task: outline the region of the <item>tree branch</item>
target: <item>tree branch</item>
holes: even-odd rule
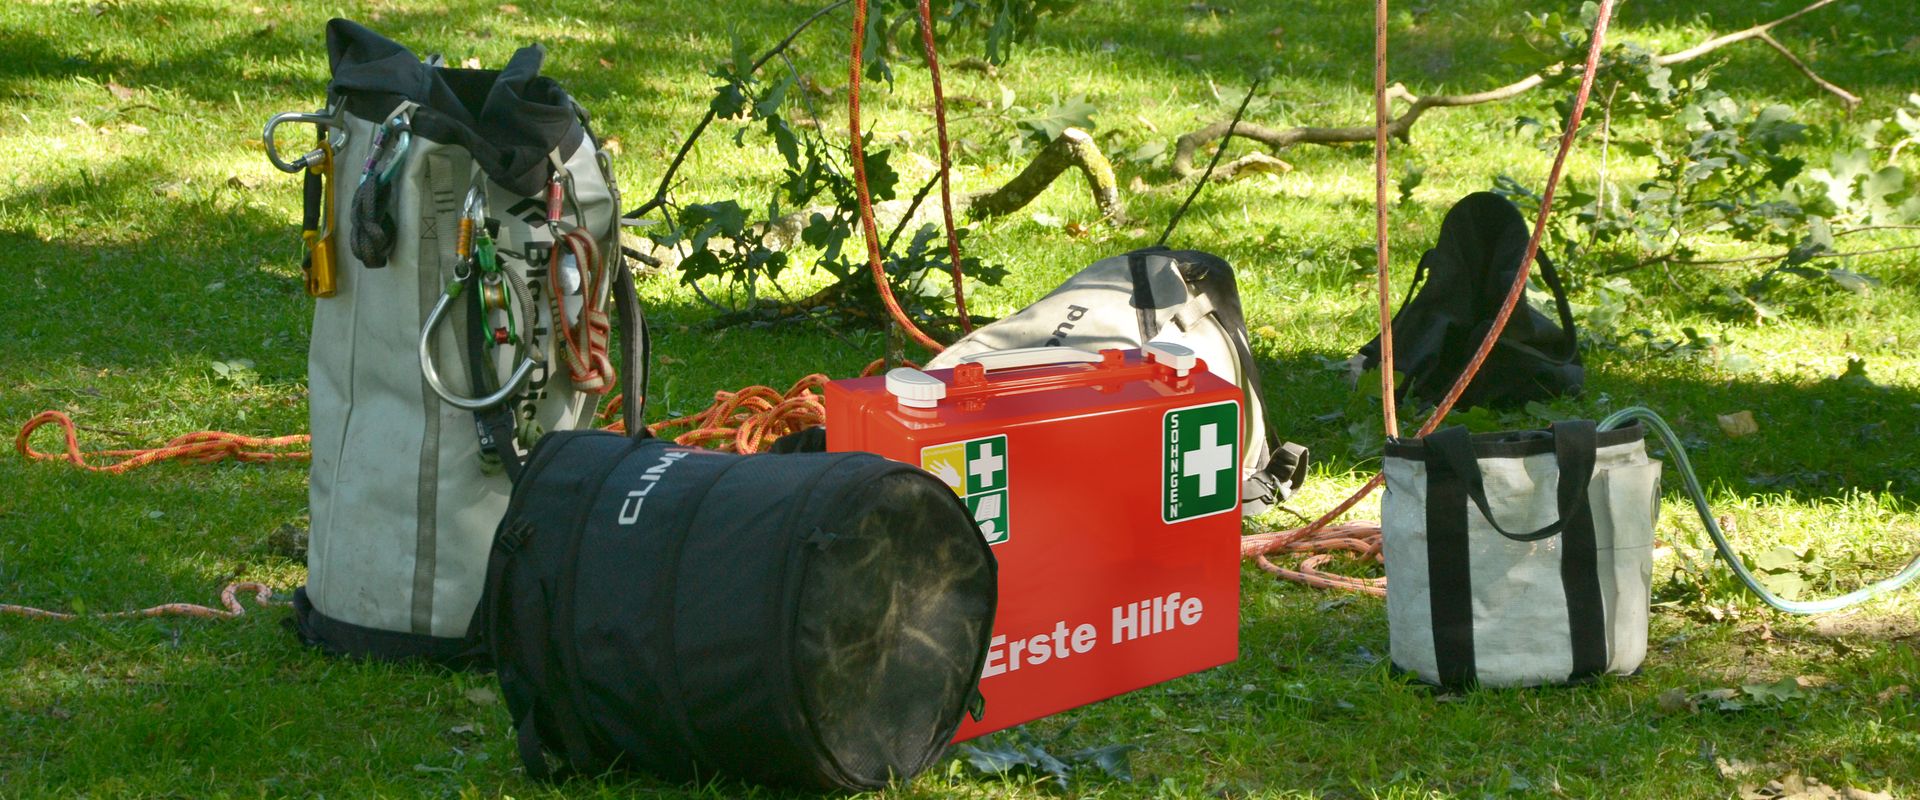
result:
[[[1068,128],[1056,139],[1047,145],[1020,174],[997,190],[967,198],[963,201],[966,217],[976,221],[1012,214],[1029,203],[1043,191],[1069,166],[1082,171],[1102,218],[1116,224],[1123,224],[1127,219],[1111,164],[1088,133],[1076,128]]]
[[[1843,88],[1828,81],[1818,74],[1782,44],[1768,33],[1763,33],[1756,37],[1774,49],[1807,78],[1821,88],[1837,96],[1846,107],[1848,114],[1857,108],[1862,101],[1860,97],[1853,94]]]
[[[1373,141],[1373,126],[1268,128],[1247,122],[1234,126],[1223,120],[1178,137],[1172,165],[1173,173],[1184,181],[1200,174],[1193,161],[1198,148],[1226,136],[1230,127],[1234,136],[1260,142],[1275,150],[1298,144],[1347,144]],[[1388,135],[1407,142],[1411,127],[1430,109],[1476,105],[1507,100],[1541,86],[1547,78],[1544,71],[1500,87],[1476,93],[1457,95],[1415,95],[1398,83],[1388,89],[1388,98],[1406,103],[1406,110],[1388,123]],[[1770,36],[1771,29],[1836,2],[1832,0],[1818,0],[1795,12],[1763,24],[1711,39],[1684,50],[1655,57],[1652,62],[1663,67],[1692,60],[1732,44],[1756,38],[1770,44],[1816,84],[1840,98],[1851,111],[1860,101],[1856,96],[1824,80]],[[1558,65],[1554,68],[1580,69],[1579,65]]]
[[[1670,254],[1652,257],[1602,273],[1603,278],[1631,272],[1655,264],[1667,264],[1692,267],[1711,267],[1760,263],[1770,263],[1786,260],[1790,254],[1783,252],[1775,254],[1719,259],[1680,260],[1672,258]],[[1847,252],[1831,251],[1812,254],[1809,259],[1844,258],[1920,250],[1920,244],[1910,244]]]
[[[1661,66],[1668,66],[1696,58],[1728,45],[1766,34],[1773,28],[1838,1],[1836,0],[1819,0],[1796,12],[1769,22],[1756,25],[1746,29],[1714,38],[1688,49],[1655,57],[1654,64]]]
[[[662,175],[653,194],[646,202],[625,214],[625,218],[639,218],[664,205],[674,176],[695,144],[716,116],[710,105],[706,112],[685,139]],[[847,5],[852,0],[838,0],[818,10],[797,26],[782,40],[754,61],[749,70],[749,74],[757,73],[768,61],[784,52],[798,36],[815,22],[829,13]]]

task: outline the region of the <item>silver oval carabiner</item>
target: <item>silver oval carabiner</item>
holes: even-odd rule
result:
[[[425,322],[419,341],[419,358],[422,373],[431,389],[444,401],[458,408],[471,411],[485,410],[506,402],[528,378],[539,362],[532,358],[524,356],[509,378],[498,391],[483,397],[476,398],[457,395],[446,387],[439,376],[432,354],[432,335],[458,293],[458,282],[450,285],[431,310]]]
[[[278,151],[275,139],[275,129],[282,123],[306,123],[329,129],[328,142],[337,154],[345,143],[346,135],[344,127],[332,114],[324,112],[305,113],[297,112],[286,112],[275,115],[268,120],[263,129],[262,139],[267,156],[274,166],[284,172],[293,173],[301,171],[326,155],[320,147],[309,151],[291,162],[283,160]]]

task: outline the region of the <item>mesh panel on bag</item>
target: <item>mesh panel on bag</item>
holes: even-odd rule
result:
[[[946,487],[922,474],[894,473],[866,486],[859,501],[845,504],[861,514],[825,531],[834,537],[810,559],[798,602],[794,652],[801,694],[825,750],[853,778],[874,783],[919,771],[941,752],[953,729],[943,718],[966,702],[990,624],[995,589],[989,554],[981,546],[977,530]]]

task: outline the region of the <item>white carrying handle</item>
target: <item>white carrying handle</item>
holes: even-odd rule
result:
[[[1099,363],[1103,358],[1100,354],[1077,348],[1061,346],[1040,346],[983,352],[961,357],[961,363],[979,364],[987,371],[1024,367],[1072,363]]]

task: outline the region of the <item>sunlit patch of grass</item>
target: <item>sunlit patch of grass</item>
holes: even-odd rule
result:
[[[629,200],[647,195],[717,83],[704,70],[728,55],[733,30],[758,50],[813,8],[784,3],[352,2],[321,8],[201,0],[145,3],[33,0],[0,7],[0,342],[0,424],[17,425],[44,407],[72,411],[88,448],[153,446],[199,428],[272,435],[303,431],[308,314],[297,271],[298,178],[269,168],[256,141],[268,114],[320,106],[326,78],[322,25],[337,11],[419,49],[498,66],[522,43],[546,41],[548,64],[623,148],[615,169]],[[1382,604],[1282,583],[1246,568],[1238,662],[1035,724],[1085,746],[1135,742],[1135,784],[1078,775],[1069,795],[1126,797],[1726,796],[1739,790],[1715,757],[1789,770],[1896,796],[1920,791],[1920,667],[1912,592],[1818,621],[1783,618],[1762,609],[1719,570],[1687,571],[1678,551],[1659,562],[1652,652],[1640,677],[1572,689],[1441,695],[1392,674]],[[772,796],[726,780],[679,788],[618,776],[540,786],[519,772],[505,708],[468,695],[491,678],[332,660],[295,645],[274,609],[237,620],[0,621],[0,794],[621,797],[647,792],[692,797]],[[1635,273],[1626,323],[1670,340],[1687,328],[1726,339],[1745,369],[1715,355],[1671,356],[1632,340],[1588,349],[1589,391],[1553,410],[1595,417],[1634,402],[1654,405],[1678,426],[1738,544],[1753,555],[1789,544],[1825,559],[1810,592],[1844,591],[1897,567],[1920,543],[1920,428],[1920,267],[1898,256],[1864,256],[1852,266],[1884,281],[1865,296],[1807,286],[1781,321],[1712,305],[1715,291],[1755,277],[1738,269]],[[1123,156],[1230,114],[1254,67],[1272,59],[1279,70],[1248,118],[1265,125],[1360,125],[1370,119],[1370,25],[1346,3],[1206,3],[1232,13],[1199,13],[1183,0],[1127,0],[1051,18],[996,76],[949,69],[947,92],[983,101],[956,105],[957,192],[991,190],[1025,165],[1006,149],[1014,121],[1077,94],[1097,106],[1095,135],[1116,165],[1135,226],[1104,227],[1078,180],[1062,180],[1019,214],[977,226],[969,251],[1012,270],[1004,285],[968,287],[976,313],[1009,314],[1088,262],[1151,242],[1187,193],[1164,166]],[[297,586],[305,570],[271,543],[276,531],[305,526],[305,470],[298,464],[163,465],[116,478],[0,455],[0,601],[103,612],[177,600],[211,604],[229,579]],[[1209,187],[1170,242],[1221,253],[1236,265],[1276,431],[1316,449],[1313,479],[1289,508],[1313,516],[1368,479],[1378,454],[1355,445],[1346,379],[1329,367],[1378,330],[1371,278],[1372,180],[1368,147],[1297,148],[1280,154],[1296,170]],[[700,410],[716,391],[759,382],[782,388],[811,371],[848,376],[884,350],[880,331],[837,322],[713,329],[710,310],[671,274],[642,280],[660,354],[649,399],[656,418]],[[1512,103],[1432,111],[1393,152],[1396,169],[1424,166],[1425,181],[1391,213],[1396,302],[1449,204],[1503,174],[1537,184],[1550,159],[1515,118],[1553,119],[1552,96],[1535,93]],[[1398,11],[1392,25],[1393,76],[1417,92],[1483,90],[1521,77],[1497,55],[1537,6],[1492,0]],[[1776,31],[1830,78],[1867,98],[1856,120],[1883,116],[1917,86],[1907,7],[1869,0]],[[764,205],[781,161],[764,138],[721,120],[688,158],[675,199]],[[863,110],[910,188],[930,175],[933,136],[925,71],[902,54],[893,87],[869,84]],[[1714,57],[1713,85],[1743,99],[1785,102],[1816,127],[1843,123],[1842,110],[1764,46],[1736,47]],[[1670,49],[1785,12],[1721,1],[1625,4],[1615,35]],[[796,43],[794,69],[824,89],[814,100],[823,136],[845,137],[845,13],[839,13]],[[1663,710],[1660,697],[1816,674],[1827,681],[1801,697],[1739,709]],[[951,761],[891,797],[1047,797],[1041,778],[998,782]],[[1584,141],[1569,174],[1635,180],[1649,167]],[[1705,540],[1671,480],[1660,535],[1689,554]],[[1747,409],[1759,433],[1728,438],[1714,418]],[[1837,381],[1850,354],[1865,358],[1867,383]],[[977,33],[947,46],[950,60],[979,52]],[[1275,510],[1256,527],[1295,526],[1298,517]],[[797,269],[794,294],[826,280]],[[1023,110],[998,111],[1003,88]]]

